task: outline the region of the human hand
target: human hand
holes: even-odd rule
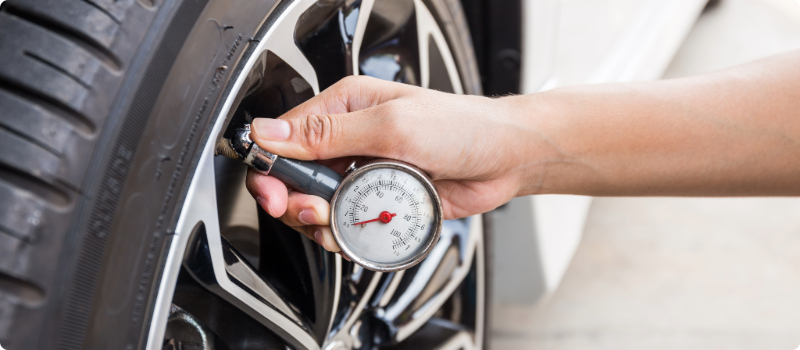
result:
[[[478,96],[455,95],[367,77],[348,77],[276,119],[256,118],[252,124],[252,137],[261,148],[281,156],[303,160],[316,160],[341,173],[351,161],[372,158],[386,158],[400,160],[417,166],[430,175],[442,199],[444,219],[455,219],[492,210],[518,194],[524,166],[517,160],[526,153],[515,141],[525,139],[528,132],[508,118],[510,107],[499,100]],[[329,204],[322,198],[293,191],[277,179],[252,171],[248,174],[247,185],[251,193],[268,213],[334,252],[339,251],[329,229]]]

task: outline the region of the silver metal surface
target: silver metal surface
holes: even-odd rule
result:
[[[261,278],[255,268],[250,265],[225,239],[221,238],[223,264],[226,272],[233,281],[268,306],[280,312],[300,326],[304,326],[295,312],[277,293],[268,283]],[[190,247],[184,257],[184,265],[190,273],[195,274],[195,271],[213,271],[212,260],[218,257],[210,251],[207,237],[198,237],[206,234],[204,230],[196,235],[190,243]],[[196,280],[201,281],[207,289],[218,289],[213,278],[217,276],[208,276],[196,276]],[[224,291],[220,291],[218,295],[223,296]],[[202,244],[195,240],[204,240]]]
[[[385,323],[393,341],[399,342],[407,338],[425,324],[447,300],[469,272],[476,255],[478,255],[478,269],[484,269],[482,235],[482,223],[480,215],[468,218],[468,223],[457,221],[447,221],[442,230],[442,235],[438,244],[421,264],[415,274],[409,277],[403,287],[396,290],[393,294],[399,294],[399,297],[392,297],[393,301],[376,312],[376,317]],[[478,297],[479,306],[477,309],[482,313],[484,301],[483,290]]]
[[[350,163],[350,165],[346,168],[345,173],[348,174],[352,172],[357,169],[356,165],[356,161],[354,161]]]
[[[424,88],[429,88],[430,80],[430,64],[429,41],[432,39],[442,55],[453,90],[454,94],[463,94],[464,92],[456,64],[448,47],[446,39],[441,31],[438,24],[428,8],[424,4],[422,0],[414,0],[417,26],[417,33],[419,45],[421,85]]]
[[[449,339],[443,344],[438,346],[433,350],[467,350],[480,349],[480,346],[476,346],[471,336],[467,331],[461,331]]]
[[[255,143],[250,136],[251,128],[250,124],[246,124],[243,128],[236,131],[231,139],[227,143],[230,147],[236,154],[238,158],[236,159],[243,159],[247,158],[248,154]]]
[[[236,137],[230,141],[234,147],[238,144],[241,146],[248,145],[247,152],[243,158],[243,162],[264,175],[268,175],[275,161],[277,160],[278,156],[262,149],[254,142],[252,141],[250,131],[250,125],[246,125],[244,130],[237,132]]]
[[[401,270],[394,273],[388,285],[381,298],[379,299],[378,306],[383,307],[387,306],[394,295],[404,275],[405,270]]]
[[[361,3],[355,30],[351,45],[351,62],[349,62],[353,75],[360,75],[359,63],[360,51],[362,44],[364,35],[367,25],[375,0],[362,0]]]
[[[247,165],[260,172],[264,175],[268,175],[278,156],[260,148],[252,139],[251,134],[251,128],[250,124],[246,124],[243,128],[236,131],[231,139],[222,138],[217,142],[215,150],[215,155],[222,155],[234,159],[241,159]]]
[[[330,216],[331,230],[335,240],[343,253],[354,262],[373,271],[390,272],[407,269],[421,262],[428,255],[439,240],[443,222],[443,213],[441,199],[430,177],[417,167],[400,161],[384,159],[377,159],[366,163],[346,176],[332,197],[330,209]],[[409,174],[419,181],[425,188],[433,203],[433,221],[431,233],[422,244],[420,249],[413,256],[398,262],[385,262],[369,260],[355,253],[352,248],[352,242],[348,242],[341,231],[338,215],[338,211],[344,209],[344,205],[339,205],[341,193],[348,183],[363,174],[380,169],[392,169]]]
[[[346,347],[343,349],[351,349],[361,347],[356,344],[362,343],[358,336],[358,331],[361,322],[359,319],[362,315],[368,302],[372,296],[383,274],[377,271],[373,276],[367,288],[351,311],[342,327],[332,333],[329,338],[328,343],[336,343]]]
[[[206,233],[205,226],[199,224],[195,230],[184,255],[183,264],[190,275],[204,287],[237,307],[287,340],[294,346],[304,346],[303,341],[308,339],[297,339],[296,335],[288,332],[286,320],[292,322],[297,327],[290,327],[296,332],[302,330],[308,337],[312,337],[307,326],[303,323],[295,312],[278,294],[267,282],[263,280],[255,270],[224,238],[217,234],[212,237]],[[226,286],[227,281],[240,288],[232,289],[230,285]],[[240,291],[246,291],[248,298],[242,298]],[[224,274],[219,275],[219,265],[223,268]],[[280,315],[274,315],[276,310]]]

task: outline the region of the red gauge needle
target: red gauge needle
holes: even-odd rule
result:
[[[372,222],[379,221],[383,223],[389,223],[396,214],[394,213],[390,213],[387,211],[382,211],[379,215],[379,217],[374,219],[369,220],[356,223],[353,224],[356,225],[361,225]]]

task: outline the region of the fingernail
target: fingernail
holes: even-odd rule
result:
[[[269,214],[274,216],[272,213],[272,212],[269,201],[265,200],[267,199],[262,197],[257,197],[259,198],[256,198],[258,204]]]
[[[317,221],[316,216],[312,209],[305,209],[300,212],[299,217],[299,221],[300,221],[305,224],[308,225],[316,224]]]
[[[324,247],[324,246],[322,242],[323,235],[322,237],[322,232],[321,230],[317,230],[314,234],[314,238],[317,243],[318,244]]]
[[[282,141],[287,139],[290,135],[290,125],[287,121],[279,119],[263,118],[255,118],[252,123],[252,128],[255,130],[258,137],[270,141]]]

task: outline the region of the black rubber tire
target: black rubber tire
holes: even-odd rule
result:
[[[0,344],[7,349],[138,349],[144,345],[162,266],[192,170],[196,167],[198,145],[203,144],[222,96],[240,58],[253,48],[248,40],[283,7],[274,0],[184,0],[8,0],[0,7],[0,164]],[[480,82],[463,13],[457,0],[428,0],[451,45],[468,93],[480,93]]]
[[[137,0],[13,0],[3,3],[0,16],[0,102],[0,278],[0,342],[6,349],[138,349],[145,336],[157,278],[181,197],[195,161],[196,150],[226,82],[250,39],[277,1]]]

